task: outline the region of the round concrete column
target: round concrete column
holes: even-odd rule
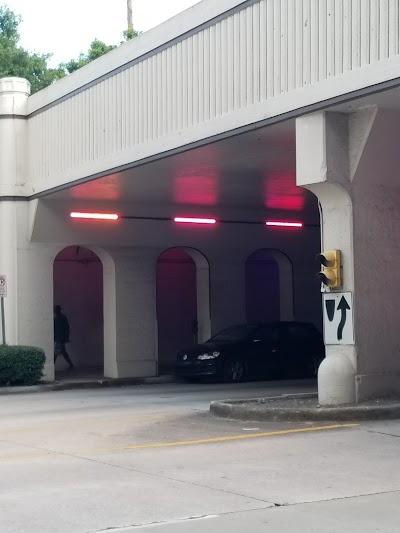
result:
[[[30,85],[27,80],[19,78],[2,78],[0,82],[0,274],[7,276],[8,294],[5,300],[6,330],[6,340],[8,344],[16,344],[18,339],[17,324],[17,277],[18,273],[17,256],[18,236],[16,198],[25,196],[25,190],[26,138],[26,124],[27,102],[30,91]]]
[[[318,373],[318,395],[320,405],[336,405],[356,402],[355,379],[355,368],[351,361],[352,357],[351,353],[345,353],[352,351],[352,347],[326,346],[326,357],[321,364]]]
[[[343,276],[344,284],[342,290],[353,293],[355,303],[357,298],[354,287],[353,205],[350,190],[350,183],[348,118],[344,115],[325,113],[318,113],[296,119],[297,184],[311,190],[319,199],[321,210],[321,250],[339,249],[342,253]],[[326,357],[319,369],[318,380],[319,404],[324,405],[336,405],[356,402],[356,350],[354,345],[346,345],[339,343],[326,346]]]

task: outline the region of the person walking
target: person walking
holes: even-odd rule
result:
[[[54,362],[56,362],[58,355],[62,355],[68,364],[70,369],[74,368],[73,364],[66,349],[66,345],[69,341],[70,334],[70,330],[69,323],[67,318],[61,311],[61,305],[55,305],[54,308]]]

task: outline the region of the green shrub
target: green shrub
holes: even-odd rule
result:
[[[3,346],[0,346],[0,386],[25,385],[33,385],[39,382],[43,375],[43,369],[45,362],[45,354],[43,350],[38,348],[26,346]]]

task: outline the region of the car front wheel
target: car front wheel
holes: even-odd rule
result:
[[[244,379],[245,375],[245,364],[241,359],[237,358],[234,358],[227,360],[224,366],[224,382],[236,383],[240,382]]]

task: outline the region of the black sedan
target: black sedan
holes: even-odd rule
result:
[[[181,351],[177,355],[175,370],[176,375],[184,378],[195,379],[213,377],[229,382],[239,382],[245,379],[255,379],[262,378],[269,379],[315,377],[318,366],[326,354],[322,336],[312,324],[297,322],[280,322],[232,326],[224,330],[206,342]]]

